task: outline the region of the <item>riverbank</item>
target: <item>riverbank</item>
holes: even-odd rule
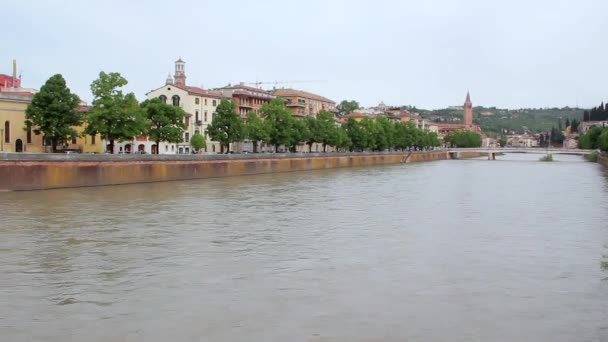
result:
[[[597,157],[597,162],[605,167],[608,167],[608,154],[603,152],[601,153],[599,153]]]
[[[250,175],[268,173],[299,171],[419,162],[451,159],[450,154],[444,151],[430,151],[426,152],[358,153],[286,154],[216,155],[127,155],[45,154],[18,154],[10,153],[0,154],[0,191],[29,190],[112,185],[183,180]],[[460,154],[459,158],[477,157],[481,154],[468,152]]]

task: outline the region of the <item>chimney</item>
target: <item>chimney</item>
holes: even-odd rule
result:
[[[13,59],[13,77],[12,82],[13,88],[16,88],[17,86],[17,68],[16,59]]]

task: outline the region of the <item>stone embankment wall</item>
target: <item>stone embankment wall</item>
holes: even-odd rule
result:
[[[0,191],[45,189],[125,184],[196,179],[269,173],[313,170],[429,161],[449,159],[449,155],[442,151],[403,153],[293,154],[220,155],[201,156],[197,155],[71,155],[45,154],[0,154]],[[476,154],[468,157],[480,156]]]
[[[608,167],[608,153],[602,152],[604,153],[599,153],[598,156],[597,162],[606,167]]]

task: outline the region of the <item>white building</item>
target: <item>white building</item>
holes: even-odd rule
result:
[[[160,142],[159,154],[188,154],[193,152],[190,142],[191,137],[197,132],[205,136],[207,144],[204,152],[220,152],[220,143],[210,140],[206,131],[208,126],[212,121],[217,107],[222,99],[230,99],[219,92],[211,91],[196,87],[186,85],[185,62],[180,58],[175,63],[175,73],[174,77],[169,76],[163,86],[150,91],[146,95],[148,99],[157,98],[166,103],[182,108],[186,113],[185,122],[187,127],[183,136],[182,142],[178,143],[168,143]],[[155,142],[151,141],[146,137],[141,137],[134,140],[115,144],[116,153],[129,153],[132,151],[143,151],[147,153],[156,153],[156,147]]]

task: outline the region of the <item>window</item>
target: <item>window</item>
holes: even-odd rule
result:
[[[177,95],[173,95],[172,100],[173,107],[174,106],[179,106],[180,104],[180,97]]]
[[[96,135],[91,135],[91,145],[95,145],[96,143]]]
[[[173,144],[171,147],[171,151],[174,152],[174,150],[175,146]]]
[[[189,142],[189,134],[187,131],[185,134],[185,139],[184,140],[185,142]]]
[[[165,145],[165,151],[168,152],[168,145]]]
[[[10,123],[9,121],[5,121],[4,128],[4,141],[5,143],[9,143],[10,141]]]
[[[200,103],[200,99],[199,98],[195,98],[195,104],[199,105],[198,104]]]
[[[207,99],[204,99],[204,104],[206,107],[207,103]]]
[[[188,127],[190,122],[189,118],[190,117],[186,116],[185,121],[186,126]]]
[[[195,112],[195,121],[198,122],[199,120],[199,112],[197,109]]]
[[[31,144],[32,142],[32,130],[31,126],[28,126],[27,129],[26,143]]]
[[[160,95],[159,98],[162,103],[166,103],[167,99],[168,98],[164,95]]]
[[[207,122],[208,120],[207,110],[206,112],[205,110],[204,115],[204,122]]]
[[[212,106],[216,106],[217,102],[218,101],[214,100],[212,102]]]

